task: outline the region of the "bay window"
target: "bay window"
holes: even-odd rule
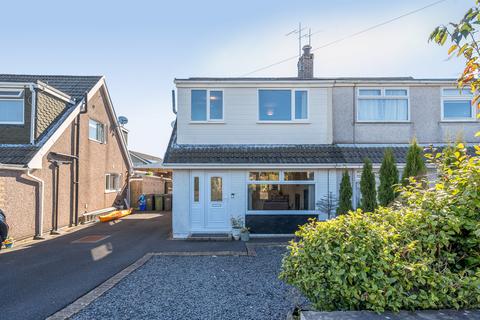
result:
[[[266,171],[264,172],[250,172],[248,186],[248,211],[315,211],[315,190],[314,175],[313,171]]]
[[[308,91],[304,89],[260,89],[258,92],[258,103],[259,121],[271,121],[275,122],[292,121],[303,121],[308,120]]]
[[[471,121],[475,120],[475,108],[471,103],[473,95],[470,91],[466,90],[461,90],[457,88],[443,88],[442,91],[442,120],[449,121]]]
[[[409,110],[408,91],[407,89],[387,88],[363,88],[358,89],[357,104],[357,121],[362,122],[394,122],[409,121]]]

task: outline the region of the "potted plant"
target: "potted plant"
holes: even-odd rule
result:
[[[250,237],[250,232],[248,227],[243,227],[242,229],[241,227],[240,233],[240,237],[242,241],[249,241]]]
[[[240,232],[244,225],[243,218],[240,216],[236,216],[238,217],[231,217],[232,235],[235,240],[239,240],[240,238]]]
[[[7,238],[3,243],[4,244],[6,248],[12,248],[13,246],[14,241],[13,240],[11,237]]]

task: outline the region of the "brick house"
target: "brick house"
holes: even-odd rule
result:
[[[33,237],[41,238],[44,232],[56,232],[63,227],[75,225],[87,217],[111,210],[115,207],[128,205],[128,184],[133,168],[122,132],[103,76],[55,76],[33,75],[0,75],[0,208],[6,214],[12,236],[17,239]]]

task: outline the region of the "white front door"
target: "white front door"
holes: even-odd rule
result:
[[[228,195],[227,197],[228,174],[221,172],[215,173],[207,173],[205,181],[206,196],[205,229],[210,230],[226,230],[228,227],[228,218],[227,207]]]

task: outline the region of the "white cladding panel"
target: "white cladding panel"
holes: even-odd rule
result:
[[[187,237],[190,232],[190,196],[189,170],[174,170],[172,178],[173,182],[173,187],[172,196],[173,200],[172,217],[172,226],[173,236],[176,238],[183,238]]]
[[[196,123],[191,121],[191,88],[178,88],[177,140],[179,144],[311,144],[332,144],[332,119],[331,100],[332,92],[331,88],[309,88],[309,119],[307,123],[258,123],[258,88],[215,88],[223,90],[224,98],[224,121],[220,123]]]

